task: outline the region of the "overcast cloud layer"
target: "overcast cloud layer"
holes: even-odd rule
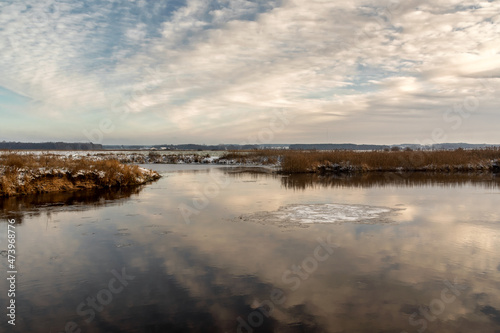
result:
[[[352,142],[357,143],[416,143],[447,142],[500,143],[500,93],[500,1],[366,1],[286,0],[278,1],[213,0],[124,1],[114,0],[54,1],[0,1],[0,140],[33,141],[91,141],[103,143],[238,143],[250,141],[264,143]]]

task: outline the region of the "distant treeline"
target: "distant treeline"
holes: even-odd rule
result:
[[[458,143],[448,143],[428,145],[412,144],[383,145],[367,144],[356,144],[346,143],[334,144],[326,143],[324,144],[235,144],[222,144],[214,145],[192,144],[178,144],[148,145],[104,145],[104,149],[110,150],[119,149],[129,149],[133,150],[146,149],[169,150],[214,150],[218,151],[231,150],[275,149],[306,150],[365,150],[363,151],[408,149],[417,150],[452,150],[460,148],[465,149],[477,149],[493,147],[500,145]]]
[[[169,144],[164,144],[162,145],[151,145],[147,146],[143,145],[105,145],[104,148],[108,150],[117,149],[133,149],[131,150],[140,149],[149,149],[154,148],[158,150],[217,150],[215,151],[224,150],[249,150],[262,148],[258,145],[253,145],[223,144],[213,145],[191,144],[175,144],[177,145]]]
[[[176,145],[156,145],[152,147],[159,149],[163,148],[175,150],[239,150],[258,149],[260,145],[251,145],[225,144],[211,145],[189,144],[180,144]]]
[[[476,149],[496,147],[500,145],[479,144],[457,143],[444,143],[440,144],[427,145],[413,144],[382,145],[358,144],[293,144],[289,146],[289,149],[294,150],[363,150],[370,151],[374,150],[401,149],[406,149],[408,148],[416,150],[420,149],[431,150],[452,150],[461,148],[464,149]]]
[[[219,144],[215,145],[193,144],[176,144],[148,145],[105,145],[90,143],[77,143],[55,142],[34,143],[14,142],[5,142],[0,142],[0,149],[7,150],[101,150],[129,149],[134,150],[144,149],[171,150],[196,150],[200,151],[212,150],[216,151],[235,150],[276,149],[305,150],[362,150],[366,151],[395,149],[432,150],[452,150],[460,148],[465,149],[477,149],[493,147],[498,147],[500,145],[457,143],[446,143],[429,145],[411,144],[384,145],[364,144],[352,144],[348,143],[332,144],[328,143],[322,144]]]
[[[84,143],[77,143],[55,142],[32,143],[16,142],[4,142],[0,142],[0,149],[7,150],[102,150],[103,148],[102,144]]]
[[[387,145],[380,145],[358,144],[293,144],[289,146],[289,149],[294,150],[380,150],[389,149],[393,146]]]

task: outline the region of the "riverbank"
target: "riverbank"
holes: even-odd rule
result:
[[[156,172],[133,165],[126,165],[111,159],[102,160],[86,157],[73,157],[44,154],[30,154],[2,153],[0,157],[0,196],[11,196],[85,189],[131,186],[141,185],[159,179],[160,175]]]
[[[498,173],[500,169],[500,148],[487,148],[486,149],[426,150],[360,151],[345,150],[323,151],[299,150],[266,150],[228,151],[219,156],[191,154],[163,154],[156,152],[151,152],[147,154],[117,154],[116,158],[123,163],[207,164],[234,165],[252,166],[261,165],[274,167],[281,173],[287,174],[300,173],[314,173],[323,174],[367,172],[457,172],[491,172]]]
[[[481,149],[432,150],[414,150],[408,149],[402,150],[366,151],[341,150],[325,151],[303,150],[248,150],[217,152],[195,152],[126,151],[46,152],[40,151],[31,153],[19,152],[14,155],[21,156],[30,156],[34,158],[62,160],[67,162],[57,168],[66,168],[68,161],[75,161],[84,160],[88,163],[99,165],[103,163],[118,163],[128,166],[136,164],[194,164],[227,165],[248,167],[255,166],[265,166],[270,167],[276,172],[284,174],[309,173],[324,174],[338,174],[380,172],[421,172],[460,173],[483,172],[500,173],[500,148],[485,148]],[[84,178],[96,177],[89,172]],[[12,153],[4,152],[0,156],[4,156]],[[111,184],[117,184],[112,179]],[[48,172],[43,168],[41,172]],[[118,185],[123,184],[120,179]]]

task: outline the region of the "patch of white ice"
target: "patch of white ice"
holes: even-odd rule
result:
[[[294,205],[283,207],[279,211],[282,219],[288,219],[292,222],[305,223],[323,223],[346,222],[350,222],[378,218],[382,215],[391,212],[391,208],[381,207],[365,206],[357,205],[335,204],[324,204],[322,205]]]
[[[381,223],[389,221],[388,217],[395,212],[402,209],[396,209],[387,207],[383,207],[363,205],[341,204],[332,203],[330,204],[297,204],[280,207],[277,211],[265,212],[259,212],[241,216],[237,219],[246,221],[255,222],[263,224],[273,224],[283,226],[292,226],[307,225],[317,223],[332,223],[336,224],[348,222],[355,223]]]

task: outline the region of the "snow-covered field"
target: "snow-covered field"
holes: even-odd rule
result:
[[[113,151],[109,150],[89,151],[60,151],[50,150],[46,151],[36,150],[28,150],[24,151],[16,151],[17,153],[25,155],[31,154],[38,155],[47,154],[60,156],[68,158],[79,158],[84,157],[93,160],[99,160],[116,159],[123,163],[144,164],[211,164],[234,165],[243,165],[234,159],[228,159],[221,157],[227,152],[223,151],[140,151],[136,150],[130,151]],[[247,161],[244,165],[257,165],[267,164],[265,158],[261,160],[251,161]],[[0,152],[1,154],[8,152]]]
[[[177,155],[197,155],[204,156],[209,155],[215,157],[219,157],[223,155],[226,151],[164,151],[134,150],[97,150],[93,151],[81,150],[72,150],[68,151],[62,150],[19,150],[15,153],[26,154],[34,154],[38,155],[45,154],[50,154],[64,156],[70,156],[74,157],[83,156],[103,156],[112,155],[127,156],[136,155],[147,156],[151,153],[158,154],[162,156]]]

